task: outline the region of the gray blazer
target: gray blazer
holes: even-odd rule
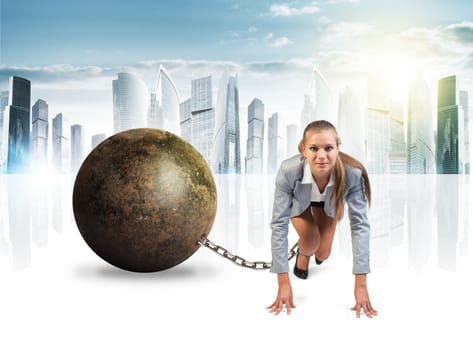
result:
[[[272,220],[271,224],[272,234],[271,240],[272,258],[271,272],[278,273],[288,272],[289,268],[288,261],[288,226],[290,218],[300,215],[310,206],[311,184],[301,184],[305,161],[299,154],[282,162],[276,178]],[[346,175],[343,196],[348,207],[348,212],[351,230],[353,259],[353,274],[362,274],[370,272],[369,254],[370,232],[370,227],[367,215],[367,202],[364,191],[364,183],[360,169],[351,167],[345,164],[345,171]],[[327,188],[324,210],[328,217],[334,217],[335,211],[335,206],[331,198],[333,186]]]

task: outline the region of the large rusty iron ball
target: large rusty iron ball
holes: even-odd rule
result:
[[[154,272],[170,268],[189,258],[200,246],[196,243],[203,237],[207,237],[212,227],[216,212],[217,198],[215,182],[205,160],[196,149],[182,139],[171,133],[156,129],[145,128],[130,130],[115,134],[98,145],[88,156],[79,169],[74,185],[73,194],[73,211],[78,228],[85,241],[96,254],[109,263],[122,269],[137,272]]]

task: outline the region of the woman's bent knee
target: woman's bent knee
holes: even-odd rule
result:
[[[327,260],[329,258],[331,251],[332,250],[320,250],[316,252],[316,256],[318,260]]]

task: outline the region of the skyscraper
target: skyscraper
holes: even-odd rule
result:
[[[403,107],[401,103],[394,100],[390,100],[389,117],[389,136],[388,171],[392,174],[405,174],[407,171],[407,160],[406,145],[404,135],[404,122]]]
[[[349,154],[357,159],[364,164],[366,164],[365,137],[365,126],[359,102],[354,90],[347,86],[344,91],[340,93],[339,97],[338,116],[338,124],[337,131],[342,142],[341,146],[341,150]]]
[[[8,105],[9,91],[0,91],[0,120],[2,120],[3,116],[3,112],[6,106]]]
[[[437,135],[437,173],[442,174],[457,174],[462,172],[462,157],[464,143],[463,132],[463,117],[461,109],[457,103],[458,100],[456,76],[449,76],[438,81],[438,96]]]
[[[9,92],[7,91],[2,91],[0,94],[0,173],[3,173],[5,169],[7,156],[7,152],[8,132],[7,128],[4,128],[4,120],[8,117],[5,115],[4,117],[4,111],[8,104],[8,100]]]
[[[97,134],[92,136],[91,143],[91,148],[92,150],[99,144],[106,139],[106,134],[102,134],[104,133],[100,134]]]
[[[147,122],[146,126],[149,128],[158,128],[159,124],[159,104],[157,100],[156,99],[156,95],[153,91],[151,94],[150,92],[150,97],[147,115]]]
[[[190,98],[179,104],[181,105],[180,106],[180,121],[181,137],[185,140],[190,143],[192,143],[192,131],[191,104],[191,100]]]
[[[297,130],[297,125],[295,124],[290,124],[286,126],[286,150],[285,157],[288,158],[298,153],[298,146],[299,142],[302,137],[298,135]]]
[[[263,173],[263,155],[264,133],[264,104],[260,99],[254,98],[248,107],[248,129],[247,150],[247,154],[245,158],[245,173]]]
[[[32,171],[39,171],[48,166],[48,145],[49,135],[48,104],[43,99],[38,99],[32,108],[32,120],[31,151]]]
[[[224,72],[220,82],[217,101],[216,112],[216,118],[212,156],[212,167],[216,173],[241,173],[240,137],[239,118],[239,95],[237,77],[229,75],[229,72]]]
[[[56,172],[63,173],[70,173],[70,128],[68,123],[62,113],[58,113],[54,119],[53,117],[52,140],[52,161],[53,167]]]
[[[415,80],[411,81],[409,85],[408,100],[408,118],[407,133],[408,173],[414,173],[418,174],[427,173],[435,173],[435,150],[433,126],[434,120],[431,97],[426,81],[418,71]]]
[[[191,97],[190,101],[191,123],[191,143],[203,156],[206,160],[209,166],[211,166],[211,157],[215,124],[215,109],[213,108],[212,93],[212,83],[211,76],[208,76],[197,79],[191,80]]]
[[[459,104],[462,106],[464,115],[464,141],[465,139],[464,146],[464,159],[465,173],[468,174],[470,173],[470,152],[469,127],[470,123],[469,118],[470,118],[469,114],[468,91],[459,91]]]
[[[301,129],[304,129],[306,125],[312,121],[319,120],[327,120],[334,124],[336,124],[334,103],[332,95],[325,79],[321,73],[314,67],[307,92],[304,97],[304,106],[301,115]]]
[[[389,132],[390,122],[389,97],[387,93],[388,90],[386,81],[373,75],[368,78],[368,95],[366,117],[366,145],[367,167],[368,172],[373,173],[388,173],[388,156],[390,149],[390,136]]]
[[[148,119],[148,127],[156,128],[171,132],[179,136],[181,135],[180,127],[179,108],[180,99],[178,91],[170,75],[162,65],[159,65],[154,94],[155,101],[151,102],[153,113],[149,115],[150,119]]]
[[[268,163],[267,170],[270,175],[276,173],[280,164],[284,158],[285,151],[284,142],[284,138],[282,134],[282,123],[280,117],[278,113],[273,113],[268,122]]]
[[[6,108],[4,114],[4,128],[8,128],[8,134],[7,173],[25,173],[29,171],[30,163],[30,114],[31,84],[29,80],[20,77],[12,76],[9,81],[10,85],[9,105]]]
[[[112,81],[113,93],[114,133],[134,128],[141,128],[146,127],[146,121],[149,103],[149,95],[148,90],[144,82],[137,76],[131,73],[118,73],[118,78]]]
[[[71,172],[76,173],[79,169],[84,159],[84,141],[85,137],[84,132],[84,126],[76,124],[71,126]]]

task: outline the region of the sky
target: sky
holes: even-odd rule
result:
[[[362,107],[366,97],[366,80],[369,74],[380,74],[387,79],[392,97],[406,104],[408,83],[419,70],[429,84],[435,102],[436,80],[449,75],[457,75],[460,88],[473,93],[473,5],[468,1],[406,0],[242,1],[176,0],[172,1],[52,0],[33,1],[0,0],[0,90],[8,90],[8,76],[17,75],[32,80],[32,104],[40,97],[48,102],[51,116],[61,112],[73,123],[83,124],[89,134],[112,132],[112,81],[120,71],[133,71],[140,75],[151,89],[154,85],[159,64],[164,65],[176,83],[182,101],[190,96],[190,79],[212,75],[215,98],[220,77],[225,69],[238,75],[240,91],[240,122],[245,129],[248,104],[256,97],[264,101],[266,118],[277,111],[287,123],[299,121],[305,93],[314,67],[324,75],[335,98],[347,86],[353,87],[359,96]]]

